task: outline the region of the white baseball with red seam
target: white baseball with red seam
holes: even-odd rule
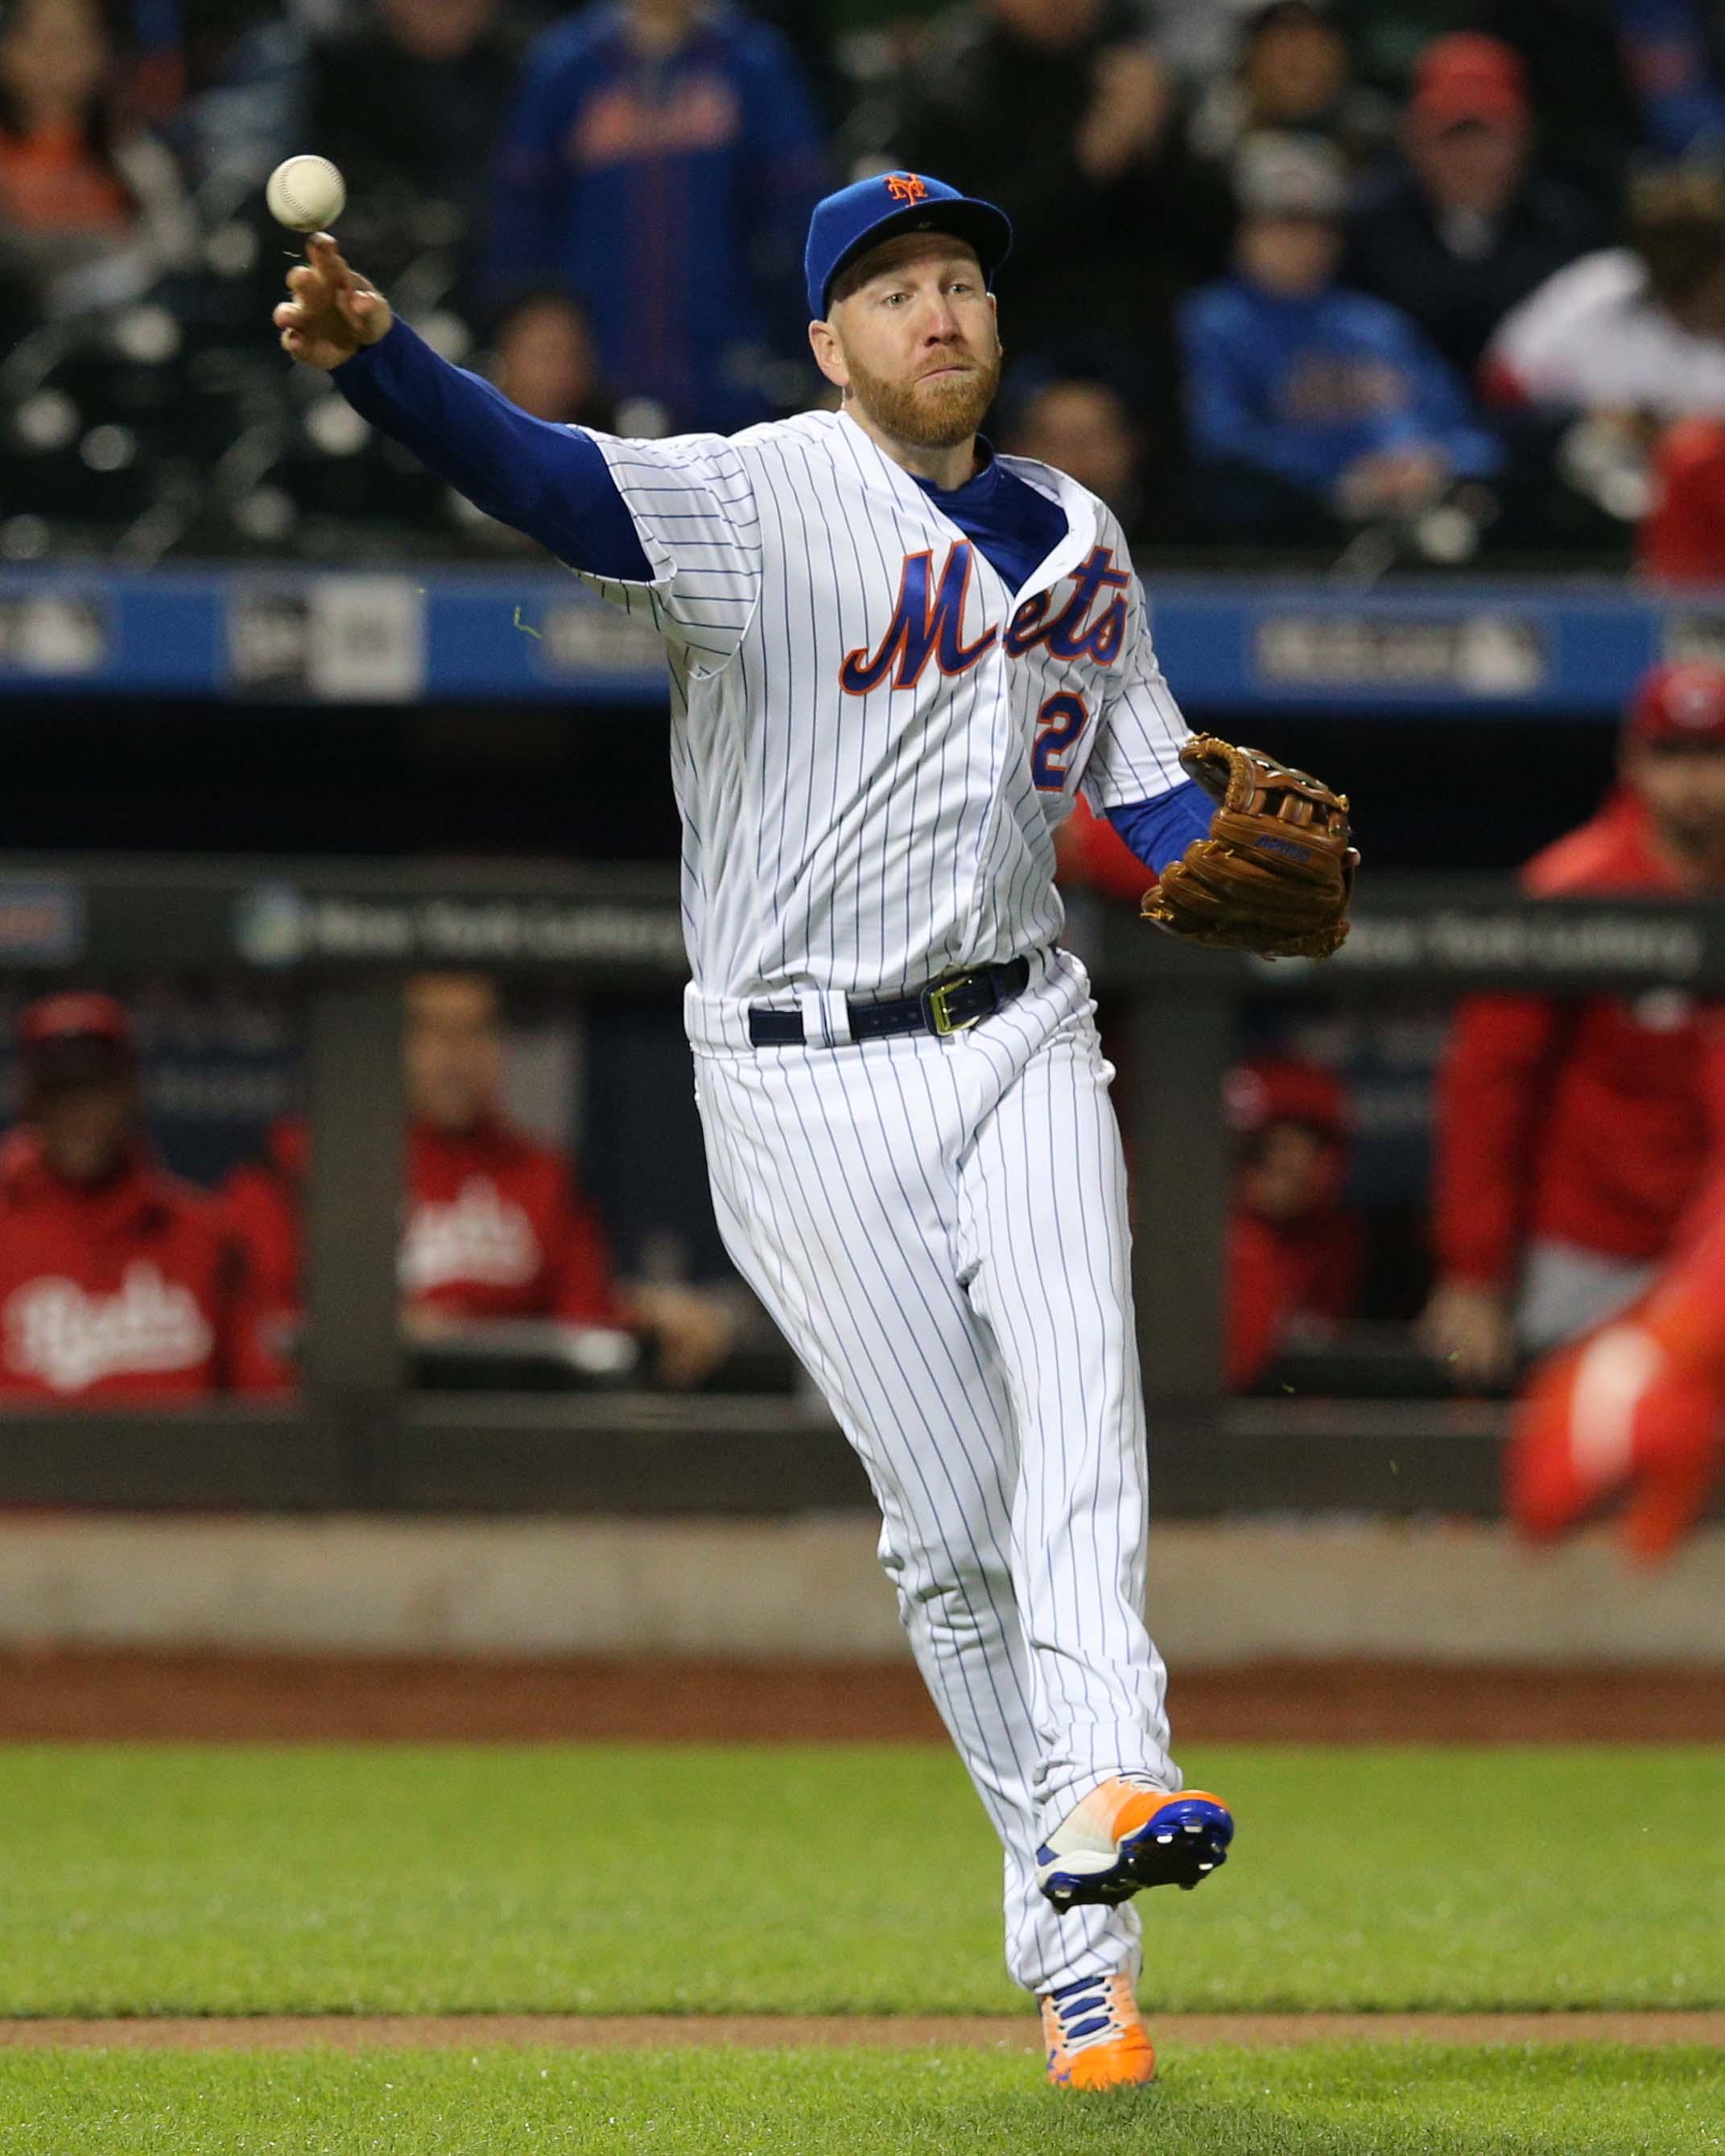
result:
[[[345,181],[338,168],[328,158],[304,153],[285,160],[271,174],[266,186],[266,203],[272,216],[282,225],[296,232],[311,233],[331,225],[342,212],[347,200]]]

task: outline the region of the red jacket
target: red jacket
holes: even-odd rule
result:
[[[226,1390],[249,1392],[273,1389],[273,1370],[260,1348],[244,1261],[218,1203],[162,1172],[139,1151],[105,1183],[89,1188],[64,1183],[43,1160],[33,1132],[20,1126],[0,1146],[0,1399],[66,1404],[187,1400]]]
[[[1356,1214],[1337,1206],[1285,1223],[1273,1223],[1238,1207],[1228,1224],[1226,1385],[1232,1391],[1249,1389],[1286,1343],[1291,1332],[1302,1321],[1327,1334],[1353,1314],[1364,1255],[1363,1224]]]
[[[1647,1260],[1663,1252],[1697,1189],[1714,1133],[1697,1008],[1676,992],[1657,992],[1630,1001],[1605,996],[1578,1002],[1512,995],[1479,995],[1459,1004],[1439,1083],[1434,1193],[1436,1254],[1442,1275],[1484,1283],[1508,1283],[1526,1240],[1550,1238],[1626,1260]],[[1677,893],[1682,886],[1653,850],[1648,815],[1633,796],[1618,794],[1591,820],[1537,856],[1523,874],[1526,888],[1540,896],[1614,892]]]
[[[408,1209],[402,1248],[401,1277],[404,1299],[475,1317],[551,1317],[577,1323],[620,1326],[627,1322],[614,1291],[608,1250],[597,1214],[577,1188],[568,1160],[494,1120],[458,1138],[418,1122],[409,1127],[408,1173]]]
[[[1063,884],[1086,885],[1106,896],[1124,900],[1136,906],[1155,879],[1106,818],[1096,816],[1081,797],[1055,835],[1059,880]]]
[[[1661,439],[1655,455],[1655,503],[1637,533],[1637,558],[1642,571],[1657,581],[1681,583],[1714,582],[1725,573],[1725,424],[1715,418],[1696,418],[1678,422]]]
[[[458,1138],[417,1122],[409,1127],[407,1165],[408,1204],[399,1264],[403,1300],[473,1318],[549,1317],[575,1323],[621,1327],[629,1322],[614,1291],[608,1247],[596,1214],[577,1186],[567,1159],[494,1120]],[[306,1127],[296,1119],[285,1119],[270,1133],[267,1159],[235,1169],[225,1187],[228,1204],[272,1310],[290,1318],[300,1310],[303,1188],[308,1152]]]

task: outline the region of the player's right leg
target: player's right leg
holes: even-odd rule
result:
[[[998,1358],[958,1280],[951,1214],[957,1157],[968,1140],[963,1105],[948,1084],[931,1085],[924,1060],[947,1054],[938,1042],[906,1040],[849,1050],[696,1055],[697,1085],[718,1221],[733,1259],[819,1384],[865,1466],[882,1509],[881,1553],[918,1665],[1004,1845],[1007,1958],[1014,1979],[1039,1994],[1137,1969],[1139,1930],[1132,1910],[1096,1906],[1061,1918],[1037,1887],[1035,1779],[1042,1753],[1010,1553],[1017,1446]]]

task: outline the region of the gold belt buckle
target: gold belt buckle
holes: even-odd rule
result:
[[[978,976],[973,973],[961,975],[927,991],[927,1001],[935,1034],[942,1037],[968,1029],[978,1022],[981,1014],[963,1019],[955,1019],[949,1014],[947,998],[959,989],[972,983]]]

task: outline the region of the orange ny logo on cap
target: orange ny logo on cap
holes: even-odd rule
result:
[[[913,204],[927,198],[928,189],[924,181],[915,174],[903,173],[889,176],[886,183],[890,195],[896,201],[907,204]]]

